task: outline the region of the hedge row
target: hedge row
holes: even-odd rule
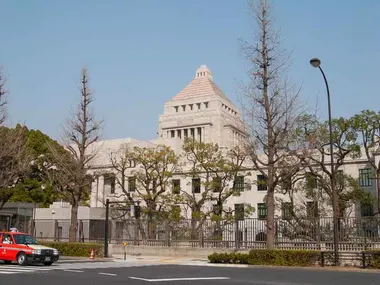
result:
[[[94,251],[94,255],[97,257],[103,257],[104,255],[104,247],[102,244],[94,243],[78,243],[58,242],[40,242],[41,244],[50,247],[55,248],[59,251],[61,256],[65,256],[86,257],[90,257],[91,249],[95,250]]]
[[[366,252],[370,254],[370,258],[369,267],[371,268],[380,269],[380,250],[371,250]]]
[[[270,250],[264,249],[262,250],[252,250],[247,253],[214,253],[208,256],[210,263],[221,263],[238,264],[261,265],[288,266],[304,267],[313,266],[319,261],[320,257],[320,251],[302,250]]]

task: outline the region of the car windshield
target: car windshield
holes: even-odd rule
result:
[[[33,236],[29,235],[16,234],[13,236],[16,244],[28,244],[32,245],[34,244],[38,244],[37,240],[36,240]]]

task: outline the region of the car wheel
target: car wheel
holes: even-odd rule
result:
[[[18,254],[17,257],[17,264],[23,266],[27,265],[27,258],[25,253],[22,252]]]
[[[46,266],[50,266],[54,263],[52,262],[44,262],[43,264]]]
[[[12,262],[13,261],[5,260],[4,259],[4,263],[7,264],[11,264]]]

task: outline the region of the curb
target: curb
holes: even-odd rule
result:
[[[285,269],[289,270],[322,271],[331,271],[342,272],[365,273],[380,273],[380,270],[376,269],[363,269],[350,267],[344,268],[346,267],[302,267],[280,266],[272,266],[258,265],[236,264],[216,264],[208,263],[204,264],[196,263],[186,263],[188,264],[183,264],[181,265],[198,266],[212,267],[237,268],[268,269]]]

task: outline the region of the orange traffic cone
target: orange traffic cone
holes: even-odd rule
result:
[[[94,260],[94,251],[95,250],[91,249],[90,260]]]

